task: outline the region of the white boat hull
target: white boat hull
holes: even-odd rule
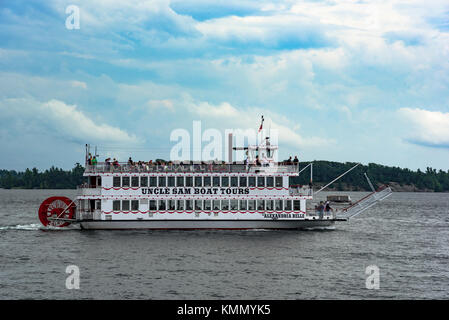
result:
[[[193,221],[189,220],[150,220],[152,221],[143,220],[99,221],[86,221],[80,223],[82,229],[108,230],[113,229],[142,229],[165,230],[169,229],[178,230],[197,230],[201,229],[236,230],[261,229],[303,229],[326,228],[333,227],[336,220],[331,220],[326,220],[197,220]]]

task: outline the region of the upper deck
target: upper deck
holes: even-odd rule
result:
[[[174,174],[227,174],[231,173],[238,174],[263,174],[286,175],[290,176],[298,174],[299,163],[276,163],[272,162],[265,165],[259,165],[239,163],[231,163],[197,162],[183,162],[155,163],[148,163],[142,162],[130,164],[131,163],[113,163],[101,162],[95,165],[86,165],[85,176],[98,175],[112,173],[133,173]]]

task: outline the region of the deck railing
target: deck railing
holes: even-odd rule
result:
[[[301,186],[303,185],[296,185],[294,186],[290,186],[289,191],[290,195],[293,196],[313,196],[313,189],[311,188],[307,185]]]
[[[86,165],[85,173],[187,173],[185,172],[194,173],[244,173],[266,168],[265,166],[261,166],[241,164],[224,164],[206,163],[198,164],[194,163],[190,164],[140,164],[118,163],[117,164],[100,162],[95,165]],[[293,173],[298,172],[298,164],[290,164],[278,163],[274,165],[275,171],[281,173]]]

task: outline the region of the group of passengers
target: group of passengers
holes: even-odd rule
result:
[[[111,160],[111,158],[105,159],[105,171],[116,170],[120,170],[121,166],[126,166],[126,168],[135,171],[154,171],[154,167],[157,166],[159,169],[167,171],[167,170],[175,165],[172,161],[156,160],[156,161],[151,160],[147,162],[143,161],[139,161],[137,162],[133,161],[130,156],[126,165],[122,164],[115,158]],[[195,164],[195,168],[199,170],[220,171],[220,167],[226,168],[226,161],[220,161],[216,160],[208,163],[201,161],[200,164]],[[253,163],[249,163],[248,158],[245,159],[244,163],[245,165],[266,166],[269,164],[263,161],[261,162],[258,155]],[[96,166],[98,163],[97,156],[92,156],[90,152],[86,163],[90,166]],[[287,165],[296,164],[300,163],[296,155],[293,161],[291,156],[290,159],[282,162],[281,164]],[[185,165],[189,166],[193,164],[190,160],[186,165],[182,161],[177,165],[177,169],[181,171],[185,169]]]
[[[283,163],[285,165],[297,165],[299,164],[299,160],[297,156],[296,155],[294,159],[292,159],[292,156],[290,156],[288,160],[284,160]]]
[[[90,166],[94,166],[97,165],[98,162],[96,156],[92,156],[90,152],[87,160],[87,164]]]
[[[324,201],[320,201],[319,205],[315,206],[315,211],[319,214],[319,218],[322,219],[323,217],[324,212],[326,212],[326,214],[329,214],[329,212],[333,212],[333,210],[330,205],[329,201],[323,202]]]

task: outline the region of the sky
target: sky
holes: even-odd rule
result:
[[[335,0],[281,1],[215,0],[65,1],[1,0],[0,8],[0,169],[48,168],[53,165],[67,169],[84,160],[85,143],[97,146],[100,158],[113,157],[125,162],[130,155],[135,160],[168,159],[176,141],[169,140],[174,130],[183,129],[193,134],[193,121],[201,121],[202,130],[215,129],[223,133],[228,129],[259,129],[261,115],[265,117],[265,125],[277,130],[281,160],[298,154],[300,161],[321,160],[370,163],[424,170],[428,167],[449,170],[449,2],[445,0],[387,0],[369,1]],[[79,9],[79,28],[71,28],[75,22],[71,5]]]

